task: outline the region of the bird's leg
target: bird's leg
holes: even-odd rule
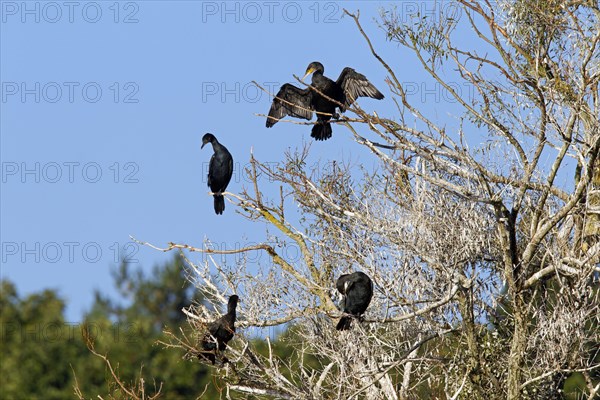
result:
[[[340,118],[340,114],[336,112],[335,111],[332,115],[332,119],[338,120]]]

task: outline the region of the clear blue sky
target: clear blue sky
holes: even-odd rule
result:
[[[363,73],[386,95],[385,101],[360,100],[364,110],[395,116],[391,95],[385,83],[386,71],[376,62],[350,17],[341,18],[343,6],[351,11],[360,10],[362,23],[377,49],[414,91],[413,98],[430,111],[445,115],[454,106],[447,95],[426,78],[409,58],[408,52],[385,40],[385,34],[374,21],[379,9],[392,3],[364,2],[214,2],[181,1],[96,2],[41,2],[1,1],[1,151],[2,173],[1,209],[2,277],[14,281],[21,296],[47,288],[56,288],[68,302],[67,319],[77,323],[91,303],[94,288],[114,294],[110,271],[121,256],[130,255],[144,271],[174,255],[130,244],[129,234],[161,246],[171,241],[200,246],[205,238],[232,248],[265,238],[264,225],[246,222],[229,202],[224,216],[215,216],[204,176],[211,149],[199,150],[203,133],[212,132],[233,154],[237,169],[228,190],[239,193],[248,182],[241,171],[253,147],[256,157],[264,162],[281,162],[285,150],[311,143],[311,159],[326,162],[335,159],[360,163],[366,153],[341,126],[334,126],[333,139],[315,144],[309,136],[310,127],[280,123],[266,130],[264,118],[253,114],[269,112],[270,99],[251,85],[252,79],[276,89],[285,82],[293,82],[293,74],[301,76],[311,61],[320,60],[325,66],[325,74],[335,79],[343,67],[350,66]],[[424,13],[430,11],[433,2],[397,2],[408,12],[418,6]],[[372,166],[372,156],[364,161]]]

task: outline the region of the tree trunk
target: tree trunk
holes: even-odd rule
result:
[[[514,327],[512,340],[508,363],[508,378],[507,382],[508,390],[508,400],[516,400],[520,399],[522,379],[521,375],[527,340],[527,319],[524,312],[526,305],[521,294],[516,294],[513,303]]]

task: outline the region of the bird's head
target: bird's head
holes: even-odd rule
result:
[[[324,73],[324,69],[323,65],[319,62],[315,61],[315,62],[310,63],[307,68],[304,77],[301,79],[303,80],[308,76],[314,72],[318,72],[322,74]]]
[[[336,287],[340,294],[344,295],[346,291],[346,285],[345,285],[347,280],[350,275],[351,274],[342,274],[338,279],[336,282]]]
[[[208,143],[213,143],[215,140],[216,142],[216,137],[212,134],[211,133],[207,133],[203,136],[202,141],[201,149]]]

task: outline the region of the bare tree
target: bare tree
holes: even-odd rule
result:
[[[600,142],[598,84],[600,77],[600,11],[596,1],[458,1],[440,9],[435,19],[394,9],[382,10],[380,23],[388,39],[411,53],[427,76],[453,99],[458,110],[454,126],[415,102],[389,64],[379,56],[355,14],[350,14],[376,61],[387,71],[389,88],[398,112],[385,118],[354,105],[349,116],[338,120],[360,145],[369,150],[379,166],[373,170],[339,162],[312,171],[306,164],[308,148],[287,154],[278,167],[251,158],[249,173],[254,183],[240,194],[226,194],[245,218],[274,227],[262,244],[231,250],[171,243],[164,251],[179,249],[217,254],[264,252],[270,256],[268,265],[252,265],[243,260],[228,266],[213,259],[201,266],[190,262],[196,286],[218,305],[225,304],[227,295],[236,292],[241,296],[238,333],[227,350],[230,363],[222,365],[223,385],[229,391],[279,398],[302,399],[342,398],[397,399],[556,398],[566,378],[577,372],[586,380],[585,396],[591,400],[600,393],[599,317],[600,231]],[[361,269],[372,278],[376,289],[364,323],[339,333],[333,328],[341,314],[330,292],[339,274]],[[247,338],[253,327],[278,326],[284,324],[296,325],[295,357],[288,359],[258,355]],[[203,323],[216,317],[213,311],[200,305],[184,311],[200,333]],[[261,186],[265,175],[281,187],[279,197],[268,198]],[[456,37],[469,31],[477,44],[468,48]],[[473,89],[466,95],[457,90],[447,76]],[[193,355],[198,338],[186,338],[181,342]],[[285,249],[292,245],[299,250],[299,259],[285,258]],[[318,366],[305,363],[308,355],[318,360]]]

